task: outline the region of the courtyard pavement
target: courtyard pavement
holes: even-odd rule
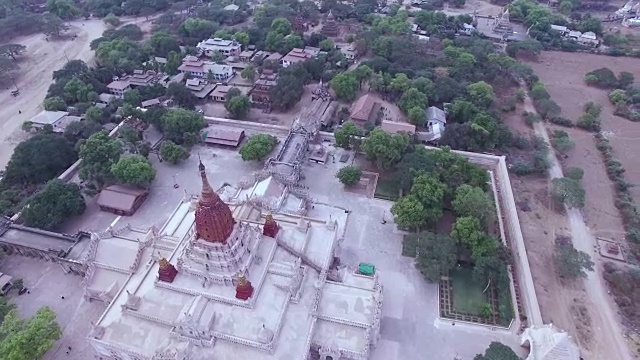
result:
[[[392,202],[369,198],[354,192],[344,191],[335,174],[339,168],[348,164],[330,161],[327,165],[307,164],[303,166],[304,179],[302,183],[316,202],[326,203],[347,209],[350,213],[341,254],[343,264],[354,266],[361,262],[375,263],[383,288],[383,314],[380,343],[372,353],[371,360],[391,360],[395,359],[426,360],[472,359],[475,355],[484,351],[491,341],[499,341],[522,353],[517,336],[511,332],[437,320],[437,285],[427,283],[413,265],[413,260],[401,255],[402,232],[398,231],[389,212]],[[84,360],[93,359],[94,353],[85,339],[93,322],[97,320],[106,305],[97,302],[89,303],[82,298],[84,287],[81,277],[64,274],[59,265],[32,258],[9,256],[0,263],[0,270],[23,279],[31,294],[11,295],[23,316],[31,316],[40,306],[49,306],[56,311],[64,336],[44,358],[48,360],[63,359]],[[151,157],[158,174],[152,186],[150,196],[133,217],[121,217],[100,211],[94,204],[90,204],[86,213],[67,227],[67,233],[77,230],[102,231],[116,220],[115,229],[126,224],[143,228],[153,226],[160,228],[185,194],[197,194],[201,190],[197,166],[199,152],[213,187],[218,188],[225,182],[234,184],[262,167],[262,163],[242,161],[237,151],[215,148],[195,147],[189,159],[177,165],[159,164],[157,158]],[[321,217],[319,209],[310,211],[309,217]],[[342,150],[337,150],[335,158],[339,158]],[[72,347],[70,354],[66,354],[68,345]],[[179,188],[174,188],[174,176]],[[387,223],[382,224],[383,216]]]

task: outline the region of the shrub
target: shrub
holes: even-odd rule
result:
[[[569,119],[560,116],[556,116],[549,119],[549,123],[550,122],[557,125],[566,127],[570,128],[574,126],[573,122]]]
[[[592,71],[586,74],[585,80],[588,85],[594,86],[602,88],[615,88],[618,84],[618,80],[614,72],[607,68],[601,68]]]
[[[529,112],[524,112],[523,115],[524,121],[528,126],[533,127],[533,124],[537,122],[541,121],[541,117],[537,113]]]
[[[527,162],[523,161],[518,161],[512,165],[511,169],[516,175],[520,175],[520,176],[532,174],[535,172],[533,165]]]
[[[594,132],[599,132],[601,129],[600,119],[588,113],[584,113],[577,122],[576,125],[582,129]]]
[[[608,96],[611,102],[615,105],[622,104],[626,104],[628,100],[627,96],[626,91],[625,91],[621,89],[617,89],[612,91],[608,94]]]
[[[602,107],[601,105],[593,102],[589,102],[584,105],[584,112],[590,114],[595,117],[599,117],[601,113]]]
[[[559,153],[564,154],[570,150],[575,146],[574,142],[571,140],[566,132],[558,130],[555,130],[552,138],[551,142],[553,146]]]
[[[337,172],[336,176],[340,181],[342,183],[347,186],[353,186],[359,182],[362,174],[362,170],[355,166],[347,166],[342,168]]]
[[[565,176],[571,179],[579,181],[583,178],[584,174],[584,170],[582,168],[576,167],[569,167],[565,172]]]
[[[547,119],[556,116],[560,114],[561,110],[560,106],[554,101],[550,99],[542,99],[538,101],[534,101],[534,105],[537,111],[543,119]]]
[[[552,194],[555,200],[566,204],[568,207],[583,208],[585,204],[586,193],[579,181],[564,177],[566,178],[557,178],[552,180],[553,188]]]
[[[258,134],[253,136],[241,147],[239,151],[241,156],[244,161],[261,160],[265,157],[271,152],[278,142],[277,138],[271,135],[263,134]]]

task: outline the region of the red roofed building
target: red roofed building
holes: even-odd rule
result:
[[[350,113],[350,119],[354,121],[358,125],[361,127],[366,123],[375,120],[375,117],[381,105],[378,101],[372,94],[366,94],[362,96],[352,105]]]

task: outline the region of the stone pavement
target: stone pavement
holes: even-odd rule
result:
[[[93,349],[85,339],[91,327],[91,323],[96,321],[105,308],[103,304],[97,302],[89,303],[83,299],[84,286],[81,284],[82,278],[76,275],[66,274],[59,265],[39,259],[19,256],[7,256],[0,263],[0,271],[10,274],[16,278],[22,278],[30,293],[18,296],[16,291],[10,292],[10,298],[23,317],[32,317],[40,307],[47,306],[57,313],[57,319],[63,334],[60,340],[56,342],[51,350],[44,355],[44,360],[68,359],[73,360],[86,360],[93,359]],[[66,352],[70,345],[72,349],[67,356]]]

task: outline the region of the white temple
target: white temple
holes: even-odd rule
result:
[[[348,214],[339,219],[311,219],[290,213],[265,214],[251,202],[228,199],[224,202],[208,183],[205,169],[201,163],[202,193],[198,198],[188,197],[180,203],[162,229],[139,230],[127,227],[94,235],[89,256],[85,297],[110,304],[94,326],[88,339],[97,352],[96,359],[151,360],[169,360],[318,359],[322,360],[367,359],[371,348],[377,344],[381,319],[382,289],[377,276],[360,275],[353,270],[336,268],[337,252]],[[294,202],[290,209],[301,208],[295,196],[281,188],[282,193],[268,195],[279,205]],[[277,185],[259,183],[251,190],[263,193],[262,188],[277,190]]]

